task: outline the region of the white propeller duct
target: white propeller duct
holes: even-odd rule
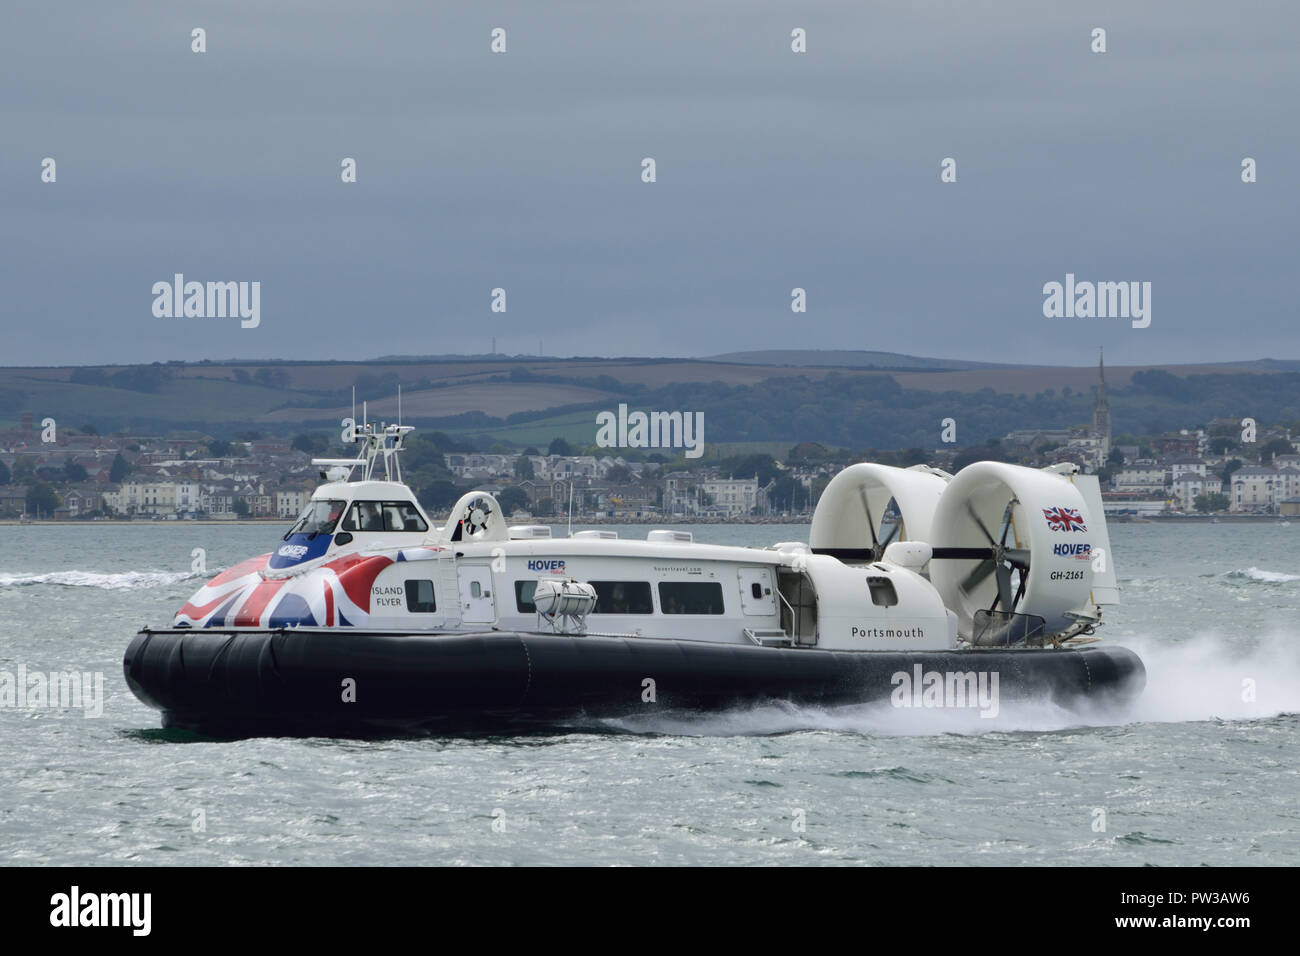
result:
[[[473,491],[462,496],[453,508],[447,522],[436,539],[441,542],[465,541],[469,542],[509,540],[508,529],[501,513],[501,506],[489,492]]]
[[[947,606],[958,615],[959,634],[969,639],[975,614],[981,610],[1043,617],[1048,636],[1064,631],[1091,607],[1092,554],[1099,532],[1083,496],[1068,477],[1022,466],[995,462],[977,462],[960,471],[946,486],[935,512],[930,541],[934,549],[929,576]],[[1003,524],[1010,505],[1010,524]]]
[[[929,541],[932,519],[945,485],[944,472],[922,466],[907,469],[873,463],[858,463],[842,470],[830,481],[819,499],[810,530],[809,545],[812,550],[848,559],[879,560],[890,543],[900,539]],[[882,532],[883,517],[891,498],[895,501],[902,519],[902,527]]]

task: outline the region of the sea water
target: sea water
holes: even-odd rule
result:
[[[1100,637],[1134,648],[1147,664],[1148,688],[1133,705],[1070,711],[1048,704],[1003,704],[993,720],[970,710],[764,706],[708,716],[595,721],[546,735],[378,740],[272,739],[214,742],[160,729],[159,714],[136,700],[122,678],[122,651],[139,626],[164,624],[203,579],[245,557],[270,550],[280,531],[268,526],[170,523],[0,527],[0,673],[103,674],[101,710],[51,701],[0,706],[0,861],[9,864],[934,864],[1297,865],[1300,857],[1300,527],[1268,524],[1117,524],[1110,527],[1124,604],[1107,610]],[[806,538],[806,526],[691,527],[698,540],[738,545]],[[644,527],[619,529],[625,537],[644,536]]]

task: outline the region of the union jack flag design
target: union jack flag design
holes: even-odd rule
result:
[[[1059,507],[1042,509],[1050,530],[1068,532],[1072,531],[1087,532],[1083,517],[1078,509]]]
[[[300,574],[284,578],[269,578],[265,574],[271,554],[263,555],[245,561],[225,571],[199,589],[174,617],[173,626],[202,628],[223,627],[280,627],[303,626],[347,627],[366,626],[370,619],[370,591],[379,573],[396,562],[432,559],[439,548],[417,548],[397,551],[390,556],[347,554]]]

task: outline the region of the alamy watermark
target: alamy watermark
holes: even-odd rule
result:
[[[176,273],[171,282],[160,281],[153,284],[152,293],[155,297],[152,308],[153,316],[161,318],[215,318],[240,317],[242,328],[257,328],[260,323],[260,281],[203,282],[185,281],[183,274]]]
[[[704,412],[652,412],[634,411],[629,413],[627,404],[619,404],[617,413],[610,411],[599,412],[596,417],[597,432],[596,445],[605,448],[685,448],[685,458],[700,458],[703,454]]]
[[[20,664],[16,673],[0,669],[0,708],[27,709],[82,709],[85,717],[97,718],[103,715],[104,687],[104,674],[100,672],[29,672],[25,664]]]
[[[131,929],[134,936],[148,936],[151,931],[151,914],[152,894],[148,892],[114,893],[83,893],[78,885],[73,885],[68,893],[56,893],[50,897],[51,912],[49,919],[51,926],[67,928],[86,927],[115,927]]]
[[[895,686],[890,696],[893,707],[960,708],[979,708],[981,718],[995,718],[999,711],[999,673],[979,671],[953,672],[926,671],[920,663],[913,665],[912,672],[898,671],[891,676],[891,684]]]
[[[1151,322],[1151,307],[1152,285],[1151,281],[1107,282],[1076,281],[1074,273],[1067,273],[1064,284],[1054,281],[1046,283],[1042,289],[1044,295],[1043,314],[1049,318],[1112,318],[1131,319],[1132,328],[1147,328]]]

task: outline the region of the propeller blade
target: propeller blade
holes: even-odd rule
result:
[[[995,571],[998,565],[990,558],[984,560],[972,570],[968,576],[959,586],[962,591],[969,593]]]
[[[1009,609],[1014,613],[1024,595],[1026,589],[1028,578],[1028,573],[1026,571],[1021,573],[1018,587],[1015,596]]]
[[[993,607],[997,606],[999,602],[1006,611],[1010,612],[1012,608],[1011,570],[1006,564],[998,563],[996,567],[997,587],[997,597],[994,602]]]
[[[991,547],[998,548],[998,542],[992,535],[976,512],[971,504],[967,501],[967,510],[971,517],[976,523],[988,541]]]
[[[875,522],[873,518],[866,489],[864,485],[860,485],[859,490],[867,520],[873,547],[879,550],[879,543],[877,537]]]

